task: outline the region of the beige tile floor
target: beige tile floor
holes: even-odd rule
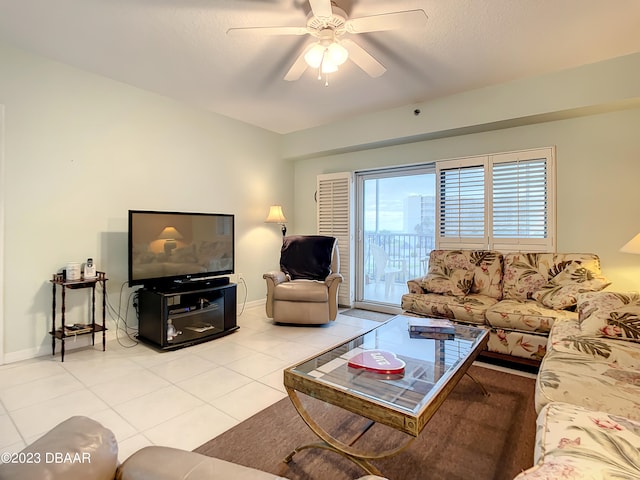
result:
[[[118,441],[120,461],[145,445],[158,444],[191,450],[286,396],[282,381],[282,369],[377,324],[367,320],[339,314],[335,322],[319,327],[276,326],[264,315],[264,306],[246,309],[238,318],[239,330],[233,334],[202,344],[171,352],[158,352],[140,343],[128,348],[120,344],[134,344],[127,340],[108,342],[106,352],[91,347],[69,352],[62,363],[58,354],[0,366],[0,452],[17,452],[58,423],[72,415],[88,415],[114,431]]]
[[[58,354],[0,366],[0,452],[18,452],[58,423],[72,415],[88,415],[111,429],[117,437],[121,462],[140,448],[149,445],[164,445],[191,450],[286,396],[282,381],[282,369],[372,327],[376,322],[339,314],[335,322],[320,327],[288,326],[275,325],[264,315],[264,306],[247,308],[238,318],[239,330],[233,334],[202,344],[171,352],[158,352],[142,344],[125,347],[134,343],[125,340],[108,342],[106,352],[91,347],[69,352],[62,363]]]

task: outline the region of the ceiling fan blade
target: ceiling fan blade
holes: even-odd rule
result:
[[[348,58],[369,75],[373,78],[377,78],[386,72],[386,68],[365,50],[352,40],[348,39],[344,39],[341,43],[348,50],[349,54]]]
[[[416,27],[421,27],[425,25],[428,17],[424,11],[420,9],[412,10],[375,15],[351,19],[345,22],[345,28],[347,32],[356,34],[359,33],[373,32]]]
[[[309,33],[308,29],[305,27],[288,27],[245,27],[229,28],[226,33],[230,35],[256,34],[273,36],[284,35],[305,35]]]
[[[312,44],[305,47],[302,52],[297,58],[285,76],[283,80],[290,81],[295,81],[299,79],[306,70],[308,66],[306,62],[304,57],[307,52],[313,45]]]
[[[324,18],[331,17],[332,13],[331,0],[309,0],[309,2],[313,15],[320,18]]]

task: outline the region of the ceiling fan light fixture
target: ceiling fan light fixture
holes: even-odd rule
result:
[[[332,63],[337,66],[344,64],[348,57],[348,53],[347,49],[340,44],[335,42],[328,46],[328,53]]]
[[[324,56],[325,58],[326,47],[320,44],[321,43],[316,43],[305,53],[304,58],[308,66],[315,69],[320,67],[323,62]]]
[[[333,62],[329,57],[325,57],[324,61],[322,62],[321,69],[321,73],[324,74],[333,73],[338,71],[338,66],[335,64]]]

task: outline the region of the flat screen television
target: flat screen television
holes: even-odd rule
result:
[[[202,281],[234,273],[235,266],[234,247],[234,216],[229,214],[150,211],[137,210],[129,210],[128,219],[128,286],[141,285],[153,289],[168,288],[177,288],[192,281]]]

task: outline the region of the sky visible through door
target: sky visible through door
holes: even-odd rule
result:
[[[388,175],[365,179],[363,183],[363,259],[364,301],[369,301],[399,305],[402,294],[407,292],[406,280],[424,275],[430,249],[433,249],[435,236],[435,173],[423,173],[412,175]]]

